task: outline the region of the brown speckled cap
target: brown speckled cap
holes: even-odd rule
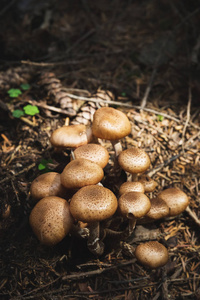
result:
[[[169,207],[170,210],[169,213],[170,216],[175,216],[183,212],[189,204],[189,200],[186,194],[178,188],[169,188],[164,190],[157,195],[157,197],[165,201]]]
[[[119,154],[118,161],[120,166],[126,171],[132,174],[137,173],[141,173],[145,171],[149,168],[150,164],[150,159],[148,155],[144,150],[137,148],[130,148],[123,151]]]
[[[73,196],[70,203],[70,210],[74,218],[83,222],[89,222],[87,223],[101,221],[110,217],[114,214],[118,206],[117,199],[113,192],[106,188],[101,186],[96,185],[87,186],[82,188],[77,192]]]
[[[127,192],[129,193],[122,194],[120,198],[119,199],[119,211],[122,215],[123,216],[129,219],[136,218],[141,218],[146,215],[149,210],[150,210],[151,204],[149,199],[144,193],[138,192]]]
[[[92,138],[92,135],[91,128],[87,128],[85,125],[81,124],[75,124],[77,125],[63,126],[61,127],[53,131],[53,132],[50,139],[51,144],[55,147],[60,148],[76,148],[82,145],[86,144],[90,142]]]
[[[127,117],[124,113],[119,110],[115,109],[111,107],[102,107],[96,111],[93,117],[92,131],[94,136],[98,138],[110,140],[117,140],[122,138],[130,134],[131,130],[131,124]]]
[[[70,212],[68,203],[65,199],[58,197],[54,196],[50,196],[42,199],[37,203],[31,212],[29,219],[30,226],[35,234],[42,244],[50,246],[54,245],[60,242],[69,232],[72,226],[74,220]]]
[[[63,186],[67,188],[74,189],[80,188],[87,185],[91,185],[99,183],[102,179],[104,175],[103,169],[100,166],[93,162],[87,159],[81,158],[72,161],[66,166],[61,174],[61,182]]]
[[[169,257],[168,252],[165,246],[164,246],[160,243],[156,241],[151,241],[139,245],[137,246],[135,251],[135,255],[138,261],[143,265],[148,267],[152,269],[158,268],[164,266],[167,262]]]
[[[144,187],[142,183],[137,181],[133,182],[129,181],[131,182],[125,182],[120,186],[119,191],[119,195],[121,195],[128,192],[139,192],[144,193]]]
[[[60,174],[55,172],[49,172],[47,173],[39,175],[37,178],[36,177],[33,181],[30,188],[30,193],[35,202],[45,197],[50,196],[55,196],[64,197],[66,194],[66,189],[61,183]]]
[[[106,148],[98,144],[94,144],[90,143],[92,144],[88,144],[78,147],[74,152],[75,159],[80,158],[84,158],[92,161],[99,165],[102,169],[103,168],[107,165],[109,158],[109,154]]]
[[[141,175],[141,177],[137,180],[140,182],[144,185],[145,192],[153,192],[158,184],[157,183],[157,182],[147,175],[143,174],[145,175]]]
[[[149,211],[146,215],[145,217],[149,218],[153,220],[156,220],[169,216],[169,208],[166,202],[163,200],[157,197],[150,200],[151,204],[151,207]]]

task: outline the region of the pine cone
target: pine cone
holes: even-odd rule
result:
[[[34,70],[32,67],[23,65],[15,68],[9,68],[8,70],[0,72],[0,89],[3,90],[8,90],[12,87],[15,86],[19,86],[20,84],[29,82],[33,75]]]
[[[82,107],[81,107],[79,112],[76,117],[72,120],[71,124],[82,124],[86,125],[90,124],[93,120],[93,116],[96,110],[101,107],[105,106],[109,106],[108,105],[105,101],[110,101],[114,100],[114,96],[110,91],[106,91],[102,90],[99,89],[96,94],[94,94],[91,98],[99,100],[103,100],[105,102],[85,102]]]
[[[63,87],[61,81],[58,79],[56,77],[54,73],[46,72],[41,75],[40,78],[39,84],[44,87],[48,94],[55,102],[59,104],[61,108],[66,110],[69,112],[69,116],[74,116],[76,115],[76,111],[74,108],[74,104],[73,106],[74,101],[69,97],[65,91],[63,91]]]

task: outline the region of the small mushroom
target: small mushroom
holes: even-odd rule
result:
[[[118,158],[118,162],[122,169],[131,174],[132,174],[132,181],[137,181],[137,174],[145,172],[149,167],[150,165],[150,160],[149,156],[144,150],[137,148],[128,148],[120,153]]]
[[[178,188],[169,188],[164,190],[157,195],[157,197],[165,201],[169,208],[169,216],[175,216],[181,213],[186,209],[189,204],[189,200],[187,195],[182,191]]]
[[[66,189],[61,183],[61,177],[59,173],[53,172],[47,172],[49,173],[42,174],[35,178],[32,183],[30,189],[30,193],[32,197],[32,199],[36,202],[41,199],[48,196],[52,196],[65,197],[66,195]]]
[[[63,126],[53,131],[53,132],[50,138],[50,141],[53,146],[59,149],[64,149],[69,148],[74,149],[82,145],[86,144],[90,142],[92,138],[92,132],[90,127],[87,128],[85,125],[81,124],[77,124],[75,125]]]
[[[100,166],[93,162],[87,159],[81,158],[73,160],[69,163],[68,163],[61,174],[61,182],[63,186],[69,189],[76,189],[89,185],[93,185],[99,183],[102,179],[104,175],[103,169]]]
[[[99,165],[102,169],[103,168],[107,165],[109,158],[109,154],[107,150],[102,146],[98,144],[94,144],[90,143],[92,144],[88,144],[78,147],[79,148],[75,149],[74,154],[75,159],[80,158],[84,158],[92,161]]]
[[[149,267],[151,269],[155,269],[164,266],[168,261],[169,256],[166,247],[164,246],[160,243],[156,241],[151,241],[149,242],[148,242],[138,245],[135,250],[135,256],[140,263],[145,266]]]
[[[169,211],[170,211],[168,206],[166,202],[163,200],[157,197],[150,200],[151,204],[151,207],[148,213],[145,215],[144,220],[147,221],[153,221],[161,219],[165,217],[169,216]]]
[[[126,136],[130,134],[131,130],[131,124],[127,117],[122,111],[115,109],[111,107],[102,107],[95,112],[93,117],[92,130],[93,135],[99,138],[103,139],[110,140],[115,150],[116,158],[122,150],[122,148],[121,144],[119,140]]]
[[[86,186],[82,188],[74,194],[71,200],[70,205],[70,211],[74,218],[78,220],[89,224],[90,233],[88,240],[88,248],[94,255],[99,255],[103,254],[104,249],[104,245],[102,241],[100,241],[100,233],[99,222],[106,219],[110,218],[114,214],[117,209],[118,204],[116,196],[108,189],[104,187],[96,185],[89,185],[91,186]]]
[[[127,192],[129,193],[122,194],[118,201],[119,203],[119,211],[122,216],[128,219],[129,219],[129,234],[131,234],[132,233],[134,228],[135,228],[136,220],[143,217],[147,214],[150,209],[151,205],[149,198],[143,193],[139,192]]]
[[[74,220],[70,212],[68,203],[65,199],[55,196],[50,196],[42,199],[37,203],[31,212],[29,219],[30,225],[34,233],[41,243],[48,246],[53,246],[60,242],[70,231],[72,227]]]
[[[158,185],[156,181],[154,180],[149,176],[144,174],[143,176],[142,174],[138,180],[140,182],[144,185],[144,188],[146,193],[153,192],[157,186]]]
[[[119,191],[119,195],[121,195],[128,192],[139,192],[143,193],[145,192],[144,185],[140,182],[137,181],[133,182],[125,182],[120,186]]]

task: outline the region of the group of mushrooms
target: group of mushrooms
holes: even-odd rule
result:
[[[122,111],[109,107],[102,107],[94,112],[92,125],[88,127],[82,124],[63,126],[53,131],[50,141],[54,149],[62,151],[71,148],[70,162],[66,165],[61,174],[56,172],[48,172],[37,177],[32,183],[30,189],[30,194],[34,202],[34,206],[30,214],[30,225],[34,233],[42,244],[52,246],[64,239],[68,234],[87,239],[87,248],[95,255],[103,255],[107,238],[111,241],[113,237],[119,241],[126,241],[133,234],[136,223],[148,223],[166,217],[175,216],[183,212],[189,204],[187,195],[178,188],[169,188],[162,191],[155,197],[151,199],[144,194],[153,191],[158,184],[144,173],[150,167],[150,158],[144,150],[134,147],[123,150],[120,140],[131,133],[131,124],[128,118]],[[162,244],[156,241],[151,241],[138,245],[133,253],[139,262],[151,268],[161,267],[168,262],[168,251]],[[110,165],[109,172],[117,183],[121,171],[125,172],[128,179],[120,185],[117,193],[108,188],[104,187],[102,183],[105,178],[104,169]],[[108,140],[112,143],[114,155],[110,164],[110,155],[107,149],[98,142]]]

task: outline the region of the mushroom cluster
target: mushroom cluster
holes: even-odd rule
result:
[[[106,244],[106,236],[116,236],[125,241],[129,238],[138,222],[148,223],[166,217],[175,216],[183,212],[189,204],[187,195],[179,189],[174,187],[163,190],[157,196],[150,199],[148,193],[153,192],[158,184],[145,174],[151,163],[149,156],[143,149],[132,147],[123,150],[120,140],[131,133],[131,124],[128,118],[122,111],[109,107],[102,107],[94,113],[92,126],[88,127],[82,124],[64,126],[57,129],[51,135],[50,142],[54,148],[64,150],[71,150],[70,161],[64,168],[61,174],[56,172],[48,172],[37,177],[31,184],[30,191],[34,206],[31,212],[29,220],[33,231],[41,243],[50,246],[57,244],[69,234],[78,236],[87,239],[88,249],[95,255],[103,255]],[[139,262],[152,268],[156,268],[166,264],[168,257],[167,249],[157,241],[136,246],[135,255]],[[104,147],[99,143],[102,139],[110,141],[114,150],[114,156]],[[116,183],[112,186],[119,186],[117,190],[106,187],[105,182],[113,177]],[[123,171],[128,179],[119,185],[119,174],[116,170]],[[151,263],[155,255],[155,264]],[[111,177],[107,174],[113,173]]]

